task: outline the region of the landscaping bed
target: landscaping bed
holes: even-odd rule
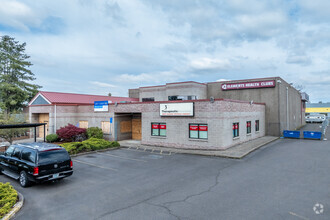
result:
[[[75,155],[79,153],[87,152],[106,149],[111,148],[119,147],[121,145],[116,141],[109,141],[103,139],[103,132],[101,128],[95,127],[91,127],[87,129],[77,127],[69,123],[68,125],[57,130],[55,134],[50,134],[46,136],[47,142],[53,143],[65,148],[70,155]]]
[[[72,142],[60,144],[60,146],[64,147],[68,152],[70,155],[74,155],[79,153],[92,151],[105,149],[110,148],[118,147],[121,145],[116,141],[109,141],[102,139],[94,138],[90,138],[90,139],[80,142]]]
[[[5,215],[11,211],[12,207],[16,204],[18,196],[16,190],[8,183],[4,183],[0,182],[0,219],[4,217]]]

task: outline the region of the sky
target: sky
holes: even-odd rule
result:
[[[278,0],[258,1],[250,0],[119,0],[58,0],[54,1],[44,0],[0,0],[0,36],[7,35],[13,37],[21,43],[26,42],[26,51],[33,65],[31,69],[37,78],[35,82],[43,87],[41,90],[48,91],[106,95],[110,92],[113,96],[128,96],[128,89],[184,81],[211,82],[225,80],[235,80],[278,76],[309,94],[311,102],[330,102],[330,0]]]

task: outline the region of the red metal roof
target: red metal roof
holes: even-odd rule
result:
[[[109,96],[92,95],[82,94],[67,93],[53,92],[40,91],[35,97],[36,97],[40,94],[46,98],[47,100],[53,104],[94,104],[94,101],[104,101],[108,100],[110,104],[110,100],[112,103],[124,101],[127,101],[136,102],[140,100],[136,98],[123,97]]]

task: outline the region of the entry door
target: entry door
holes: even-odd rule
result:
[[[132,119],[132,139],[135,140],[141,140],[142,135],[141,128],[141,118],[137,119]]]
[[[49,117],[49,114],[47,113],[41,113],[43,114],[39,114],[39,123],[47,123],[46,126],[46,135],[45,133],[46,137],[48,133]],[[44,137],[44,130],[43,126],[39,126],[39,137]]]

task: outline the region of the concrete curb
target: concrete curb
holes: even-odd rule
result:
[[[279,139],[279,137],[274,137],[272,139],[259,144],[252,148],[247,150],[236,156],[237,155],[231,155],[225,150],[213,151],[215,150],[204,150],[196,149],[192,150],[188,149],[182,149],[170,148],[164,147],[164,149],[159,149],[162,148],[158,146],[154,147],[147,145],[146,146],[142,145],[136,146],[132,146],[124,144],[121,144],[121,147],[125,148],[129,148],[144,149],[144,148],[148,149],[161,150],[170,152],[176,154],[188,154],[192,155],[209,156],[226,158],[235,159],[241,159],[243,158],[254,151],[266,145]],[[248,143],[247,141],[245,144]]]
[[[92,151],[85,152],[72,155],[69,156],[71,157],[75,157],[85,155],[91,154],[99,152],[103,152],[108,151],[119,149],[122,147],[120,145],[119,147],[109,148],[100,150]]]
[[[249,154],[262,147],[266,145],[279,139],[281,138],[279,137],[278,137],[274,139],[263,143],[254,148],[250,151],[246,153],[242,156],[241,157],[233,158],[234,159],[241,159]]]
[[[14,205],[12,210],[1,219],[3,220],[8,220],[12,218],[22,207],[24,202],[24,198],[22,194],[17,191],[18,197],[18,202]]]

